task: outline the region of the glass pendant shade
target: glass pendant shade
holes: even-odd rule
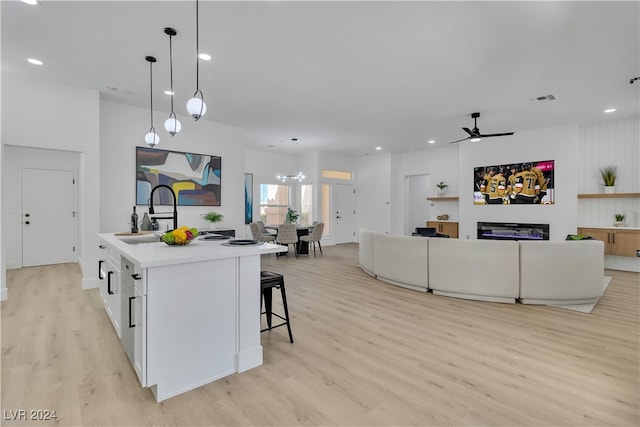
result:
[[[196,122],[198,120],[203,116],[204,116],[207,110],[206,104],[202,98],[202,93],[199,91],[197,91],[193,98],[188,101],[186,107],[188,112]],[[197,96],[199,93],[200,97]]]
[[[181,129],[181,125],[180,121],[176,118],[174,113],[172,113],[172,114],[164,123],[165,128],[167,131],[172,137],[179,133]]]
[[[153,148],[154,147],[159,143],[160,139],[159,137],[153,128],[145,135],[145,141],[149,146]]]

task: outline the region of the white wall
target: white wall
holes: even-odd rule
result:
[[[97,243],[97,234],[99,230],[99,189],[100,184],[99,169],[99,96],[97,91],[55,84],[2,72],[2,144],[17,146],[77,152],[80,157],[79,186],[81,190],[78,199],[78,257],[83,276],[82,283],[83,288],[96,287],[98,283],[96,266],[99,258]],[[8,159],[2,158],[5,166]],[[5,176],[4,185],[8,185]],[[5,233],[1,233],[4,241]],[[7,226],[5,221],[3,228]]]
[[[602,122],[585,124],[579,127],[578,174],[578,193],[602,193],[602,189],[599,169],[608,165],[618,165],[618,177],[616,181],[616,193],[640,193],[640,117],[633,117]],[[626,226],[640,228],[640,198],[584,198],[578,200],[578,210],[577,225],[586,227],[590,226],[611,227],[615,218],[615,214],[620,213],[625,215]],[[605,267],[629,271],[640,271],[640,258],[613,256],[605,256]]]
[[[477,234],[477,221],[501,222],[544,223],[550,224],[550,240],[564,240],[567,234],[576,234],[577,202],[577,178],[578,126],[567,126],[524,132],[518,132],[511,137],[487,138],[478,143],[463,143],[460,147],[459,166],[460,198],[459,203],[460,225],[460,237],[465,239],[467,235],[473,239]],[[472,205],[473,197],[474,167],[496,164],[508,164],[540,160],[555,160],[555,185],[556,203],[552,205]]]
[[[182,124],[182,131],[172,139],[164,130],[165,113],[155,112],[154,117],[156,122],[155,126],[160,137],[159,149],[189,152],[218,156],[222,157],[221,194],[221,206],[178,206],[178,226],[186,225],[200,229],[205,228],[234,228],[240,236],[244,227],[244,185],[246,132],[238,128],[203,120],[196,122],[185,116],[178,117]],[[100,131],[101,139],[100,156],[101,178],[101,232],[120,232],[129,230],[128,224],[132,208],[135,203],[136,179],[135,151],[137,146],[145,146],[144,137],[149,125],[149,111],[145,109],[102,101]],[[202,219],[201,215],[211,209],[224,215],[224,221],[213,225]],[[159,220],[161,229],[172,228],[171,220]],[[147,206],[138,206],[138,214],[140,218],[148,211]],[[170,211],[171,207],[162,207],[156,211],[165,210]]]

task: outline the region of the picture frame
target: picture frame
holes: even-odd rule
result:
[[[148,205],[152,190],[158,185],[164,184],[170,187],[175,193],[177,205],[182,206],[221,206],[221,157],[219,156],[142,147],[136,147],[136,205]],[[173,201],[169,190],[162,188],[154,193],[153,205],[172,205]]]
[[[245,197],[245,224],[249,224],[253,222],[252,218],[253,216],[253,173],[245,173],[244,187]]]

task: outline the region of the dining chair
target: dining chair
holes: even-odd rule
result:
[[[275,240],[275,236],[271,235],[268,236],[263,234],[262,233],[257,223],[250,223],[249,225],[253,239],[260,242],[268,242],[273,241]]]
[[[288,248],[288,245],[293,244],[296,258],[298,258],[298,250],[297,245],[298,241],[297,228],[296,224],[281,224],[278,226],[278,230],[276,238],[276,243],[286,245]]]
[[[320,222],[315,224],[310,234],[306,235],[300,236],[300,240],[308,242],[313,244],[314,259],[316,256],[315,246],[316,241],[320,249],[321,255],[323,255],[320,241],[321,241],[324,225],[324,223]]]
[[[255,222],[256,223],[260,229],[263,235],[268,236],[272,236],[272,240],[275,240],[276,234],[271,232],[265,228],[265,225],[263,221],[259,220]]]

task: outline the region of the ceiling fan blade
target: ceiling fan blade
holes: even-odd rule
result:
[[[455,141],[450,142],[450,144],[455,143],[457,143],[463,141],[468,140],[472,137],[469,137],[465,138]]]
[[[469,128],[463,127],[462,129],[466,132],[471,136],[475,136],[477,134],[475,133],[471,130]]]
[[[507,133],[489,134],[481,134],[478,136],[483,137],[489,137],[506,136],[512,135],[515,133],[513,132],[509,132]]]

